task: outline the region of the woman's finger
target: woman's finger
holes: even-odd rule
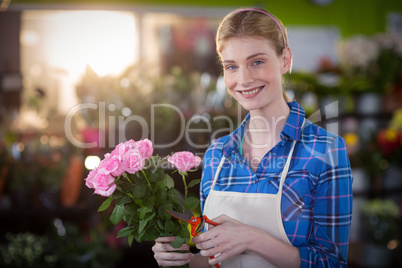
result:
[[[188,251],[189,249],[189,245],[185,244],[178,248],[174,248],[168,243],[163,243],[158,242],[152,247],[152,251],[153,249],[154,253],[161,252],[174,252],[179,250],[182,251]]]
[[[155,242],[165,243],[172,242],[173,242],[175,238],[173,236],[170,236],[166,237],[160,237],[156,239],[155,238]]]
[[[196,243],[196,248],[200,250],[210,249],[211,248],[216,246],[216,240],[215,242],[213,237],[212,239],[211,239],[204,241]]]
[[[185,264],[189,262],[193,255],[193,254],[189,252],[185,253],[181,253],[176,251],[188,251],[190,247],[186,244],[185,244],[178,248],[173,248],[169,243],[163,242],[156,242],[152,249],[154,252],[154,257],[157,262],[159,266],[180,266]],[[164,239],[162,239],[162,241],[167,241]]]
[[[193,254],[189,252],[189,253],[170,252],[163,252],[158,254],[159,256],[157,257],[161,260],[170,261],[183,261],[190,260],[190,259],[193,255]]]
[[[233,219],[225,214],[221,214],[221,215],[217,217],[212,219],[211,221],[216,222],[214,223],[222,224],[227,221],[232,220],[233,220]]]
[[[191,253],[187,254],[176,253],[174,254],[169,254],[166,256],[160,256],[163,258],[159,259],[155,258],[159,266],[181,266],[186,264],[190,262],[192,255]]]

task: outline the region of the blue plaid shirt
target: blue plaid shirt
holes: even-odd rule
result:
[[[302,127],[305,111],[295,102],[288,103],[291,110],[285,126],[281,134],[281,141],[276,145],[263,157],[255,173],[251,169],[247,161],[239,152],[239,148],[250,114],[246,117],[240,126],[232,133],[217,140],[209,147],[204,156],[202,181],[200,187],[201,208],[203,212],[205,201],[209,193],[216,171],[223,154],[226,159],[216,183],[214,190],[254,193],[277,193],[281,173],[291,148],[293,139],[297,141],[290,165],[288,174],[283,186],[281,208],[283,224],[288,238],[292,245],[300,249],[301,267],[347,267],[347,261],[349,230],[351,222],[352,208],[352,178],[350,165],[343,138],[330,133],[307,119]]]

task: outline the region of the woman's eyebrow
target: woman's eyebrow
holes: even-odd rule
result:
[[[259,52],[261,53],[256,53],[251,55],[246,58],[246,60],[249,60],[256,57],[264,55],[268,55],[265,53]],[[233,63],[236,61],[232,60],[225,60],[221,63]]]
[[[252,58],[264,55],[268,55],[265,53],[259,52],[261,53],[256,53],[247,57],[247,60],[252,59]]]

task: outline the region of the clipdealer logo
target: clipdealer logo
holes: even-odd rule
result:
[[[234,121],[230,116],[220,115],[211,118],[207,115],[199,114],[194,114],[191,118],[186,119],[182,111],[178,107],[168,104],[152,104],[150,108],[150,118],[147,119],[139,115],[133,115],[127,116],[119,115],[107,116],[108,112],[113,112],[116,108],[114,104],[106,105],[105,101],[98,104],[94,103],[85,103],[79,104],[71,108],[67,114],[64,124],[65,132],[66,136],[70,143],[77,147],[85,149],[92,148],[105,148],[108,146],[114,146],[119,143],[127,141],[126,132],[127,125],[134,122],[141,132],[141,139],[149,137],[154,142],[157,130],[155,127],[156,115],[156,109],[170,109],[172,113],[179,118],[179,129],[177,137],[170,141],[164,144],[160,144],[154,143],[154,147],[158,149],[168,148],[176,145],[184,138],[190,147],[196,149],[206,150],[212,142],[224,133],[231,133],[242,123],[242,108],[238,104],[237,117]],[[97,124],[99,140],[95,141],[83,141],[76,137],[72,131],[72,123],[74,116],[87,110],[88,109],[94,110],[98,113]],[[329,132],[339,136],[339,101],[337,100],[327,104],[306,118],[313,123],[320,124]],[[276,128],[278,123],[286,119],[285,117],[273,118],[269,123],[267,119],[261,117],[252,118],[260,124],[261,128],[248,129],[245,134],[246,135],[244,141],[254,148],[262,148],[266,146],[271,147],[275,144],[257,144],[249,140],[249,133],[276,133]],[[319,138],[327,138],[327,147],[325,151],[317,151],[314,147],[314,143],[308,143],[303,137],[301,142],[308,153],[329,165],[334,166],[337,164],[337,159],[327,158],[326,153],[332,144],[332,136]],[[209,139],[203,144],[198,144],[191,139],[197,135],[203,133],[208,135]],[[217,129],[213,129],[212,124],[217,122],[225,122],[228,127]],[[206,128],[199,129],[192,126],[198,122],[202,122]],[[258,159],[248,159],[258,163]],[[108,140],[106,141],[106,131],[108,131]]]
[[[328,132],[338,136],[340,127],[339,120],[339,99],[325,105],[315,112],[308,117],[307,119],[313,123],[318,124],[323,123],[323,128],[327,130]],[[337,165],[337,159],[328,157],[326,153],[330,150],[333,143],[333,136],[326,136],[320,138],[322,139],[327,139],[322,141],[327,143],[325,152],[320,152],[314,148],[314,143],[307,143],[302,137],[302,144],[307,151],[313,156],[318,159],[333,167]],[[337,148],[333,146],[332,150],[337,150]]]
[[[116,106],[113,104],[106,105],[105,101],[97,103],[84,103],[73,106],[67,113],[64,123],[64,128],[66,137],[70,143],[79,148],[87,149],[94,148],[105,148],[109,146],[114,146],[121,142],[125,142],[131,137],[126,137],[126,130],[129,124],[135,124],[137,132],[141,132],[141,139],[150,138],[153,142],[156,149],[170,148],[176,145],[184,138],[187,144],[193,148],[198,149],[207,149],[212,141],[216,139],[224,133],[232,133],[242,120],[241,115],[241,106],[237,105],[237,115],[235,120],[227,115],[218,115],[211,118],[209,114],[195,114],[190,118],[186,118],[184,114],[179,107],[169,104],[152,104],[150,107],[150,117],[148,118],[138,115],[132,115],[128,116],[120,115],[107,115],[116,110]],[[84,141],[76,136],[72,131],[73,121],[75,117],[88,113],[88,109],[97,114],[96,119],[97,125],[93,128],[97,129],[99,140],[93,141]],[[155,143],[156,135],[164,135],[164,133],[158,133],[157,125],[156,121],[159,113],[167,111],[178,119],[178,129],[174,129],[177,136],[173,138],[165,143]],[[204,143],[200,144],[193,140],[192,137],[204,132],[210,138]],[[212,128],[214,123],[227,126],[217,129]],[[205,127],[199,129],[195,125],[201,121]]]

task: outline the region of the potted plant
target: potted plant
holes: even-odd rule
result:
[[[379,131],[377,137],[377,142],[378,148],[383,160],[386,164],[384,171],[382,175],[382,186],[386,189],[402,189],[402,121],[402,107],[394,111],[392,118],[388,127]]]
[[[375,267],[388,267],[392,262],[392,250],[396,248],[394,245],[399,237],[400,227],[400,211],[397,205],[394,201],[387,199],[373,199],[366,202],[362,209],[362,215],[366,237],[368,242],[365,247],[364,267],[374,266]]]
[[[339,43],[338,50],[340,65],[343,73],[341,85],[345,90],[349,91],[357,96],[356,108],[358,113],[365,114],[372,114],[380,112],[382,108],[382,103],[385,93],[390,92],[395,82],[400,79],[400,73],[402,69],[402,53],[400,49],[402,43],[402,39],[397,37],[383,34],[378,34],[370,37],[361,35],[356,35],[346,39]]]
[[[24,209],[32,207],[34,203],[34,194],[35,192],[34,187],[36,178],[33,170],[33,166],[27,164],[22,162],[13,161],[13,162],[10,166],[8,189],[11,198],[12,206],[16,208],[24,208]]]

